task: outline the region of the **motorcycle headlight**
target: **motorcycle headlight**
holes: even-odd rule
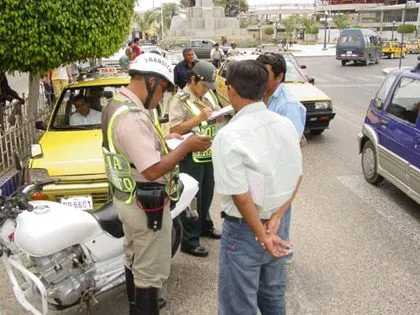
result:
[[[29,178],[31,182],[38,181],[45,181],[51,179],[46,169],[38,168],[29,168],[28,170]]]
[[[31,147],[31,157],[34,158],[40,158],[44,155],[43,154],[42,148],[40,144],[32,144]]]
[[[332,107],[331,104],[331,102],[327,101],[322,101],[318,102],[315,102],[315,109],[319,110],[322,109],[328,109]]]

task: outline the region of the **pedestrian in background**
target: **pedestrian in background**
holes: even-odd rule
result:
[[[51,71],[51,79],[54,91],[55,97],[59,98],[63,89],[70,83],[68,82],[72,82],[72,72],[70,67],[65,65],[63,65],[56,68]]]
[[[278,53],[266,53],[259,56],[257,60],[263,63],[269,74],[269,78],[267,88],[264,95],[264,101],[270,111],[274,112],[288,118],[293,123],[301,141],[301,147],[305,142],[304,132],[306,119],[306,108],[299,102],[295,96],[291,94],[284,83],[285,81],[287,70],[287,64],[283,55]],[[285,214],[280,228],[285,231],[285,240],[290,241],[291,206]],[[292,255],[286,258],[287,263],[291,261]]]
[[[225,55],[222,49],[220,48],[218,43],[216,43],[215,45],[214,43],[213,49],[212,49],[210,54],[210,58],[213,64],[217,69],[220,67],[221,63],[225,56]]]
[[[191,48],[184,48],[182,52],[184,60],[183,60],[176,65],[174,71],[174,77],[175,83],[179,88],[183,89],[186,85],[188,81],[187,77],[187,73],[190,72],[198,61],[198,60],[195,59],[195,55],[193,49]]]
[[[129,47],[128,46],[125,50],[124,54],[119,60],[119,64],[122,69],[128,69],[130,63],[133,58],[132,57],[133,53],[131,48]]]
[[[139,43],[139,38],[136,37],[133,42],[132,45],[133,56],[132,57],[133,60],[142,53],[141,52],[141,51]]]
[[[298,135],[290,120],[269,111],[262,100],[268,81],[268,72],[260,62],[252,60],[234,62],[228,69],[226,80],[228,97],[237,114],[221,129],[214,139],[212,147],[216,190],[221,196],[221,206],[224,219],[219,262],[219,280],[218,293],[219,315],[256,315],[258,307],[262,315],[286,315],[285,303],[286,273],[284,260],[279,258],[290,253],[290,244],[282,240],[279,228],[280,221],[297,190],[302,172],[302,159]],[[256,205],[250,191],[252,186],[264,188],[260,205]]]
[[[237,47],[236,48],[236,43],[234,42],[231,43],[231,48],[229,48],[228,53],[229,58],[231,56],[239,56],[241,53]]]
[[[24,104],[24,99],[20,97],[18,93],[10,87],[5,73],[4,72],[0,72],[0,129],[4,131],[4,113],[6,105],[6,101],[11,102],[15,99]]]
[[[169,110],[170,132],[183,135],[191,131],[201,134],[205,134],[211,137],[214,137],[219,127],[216,120],[206,121],[212,112],[220,109],[217,98],[212,91],[215,87],[215,75],[216,69],[211,63],[202,61],[196,64],[188,76],[188,82],[184,89],[176,94],[169,102]],[[208,250],[204,247],[200,245],[200,236],[209,237],[215,239],[220,239],[220,232],[215,229],[209,212],[213,197],[214,185],[213,165],[211,155],[211,150],[201,153],[195,152],[185,157],[180,163],[180,171],[188,174],[196,179],[199,183],[199,190],[197,194],[197,209],[199,216],[198,221],[188,217],[185,212],[181,214],[184,229],[181,247],[182,252],[195,256],[203,257],[208,256]]]

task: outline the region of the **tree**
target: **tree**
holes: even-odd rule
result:
[[[245,29],[250,25],[248,24],[250,24],[248,20],[240,20],[240,28]]]
[[[415,25],[410,24],[406,24],[402,25],[402,24],[397,27],[397,32],[401,34],[409,34],[415,32],[416,28]]]
[[[174,2],[169,2],[171,3],[163,3],[163,20],[164,30],[168,30],[169,29],[171,24],[171,20],[173,16],[178,14],[179,12],[179,8],[180,8],[178,4]],[[155,11],[155,15],[156,19],[155,20],[157,24],[158,22],[158,26],[157,28],[160,35],[161,33],[161,16],[162,16],[161,12],[161,8],[156,8]]]
[[[39,95],[39,75],[47,73],[50,69],[77,61],[108,56],[114,53],[124,41],[129,31],[135,0],[117,0],[113,1],[93,0],[24,0],[8,0],[2,1],[0,13],[0,71],[10,71],[29,72],[29,118],[35,118],[37,114],[37,106]]]
[[[274,29],[271,27],[266,28],[264,29],[264,33],[267,35],[273,35],[274,33]]]
[[[228,16],[232,16],[230,15],[228,15],[230,11],[234,11],[230,8],[232,7],[232,2],[236,2],[237,10],[233,10],[237,13],[233,16],[237,16],[240,12],[247,12],[249,8],[249,6],[247,0],[234,0],[236,1],[228,0],[213,0],[213,2],[215,6],[219,6],[225,8],[225,11]]]
[[[181,0],[180,3],[180,7],[182,8],[186,8],[191,7],[191,0]]]
[[[290,16],[287,18],[282,20],[281,23],[282,23],[285,30],[286,36],[287,38],[291,38],[292,36],[292,35],[296,29],[298,22],[298,18],[295,16]]]
[[[305,33],[310,34],[318,34],[319,32],[319,26],[318,22],[308,18],[304,18],[302,22],[304,26],[305,32]]]
[[[340,31],[346,28],[350,26],[351,23],[350,22],[349,14],[347,13],[344,14],[336,15],[332,18],[334,23]]]
[[[142,15],[136,12],[133,16],[132,20],[139,28],[142,32],[146,32],[151,28],[152,24],[156,22],[157,18],[157,12],[152,10],[148,10],[150,11],[147,11]]]

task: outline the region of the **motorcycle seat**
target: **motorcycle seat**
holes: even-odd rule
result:
[[[123,228],[122,223],[119,219],[118,215],[115,210],[115,208],[111,200],[105,204],[97,211],[92,214],[98,222],[102,228],[102,229],[116,238],[120,238],[124,236]]]

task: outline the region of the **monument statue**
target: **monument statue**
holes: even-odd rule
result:
[[[225,8],[216,6],[214,6],[213,0],[190,0],[191,7],[186,8],[186,17],[178,16],[174,16],[171,21],[171,26],[167,33],[166,39],[175,41],[188,40],[194,38],[210,39],[219,40],[221,36],[225,36],[232,40],[250,39],[247,30],[240,28],[239,21],[236,17],[235,11],[239,11],[239,0],[233,0],[229,10],[229,14],[234,16],[225,17]]]
[[[229,0],[231,1],[227,1],[226,4],[225,13],[227,17],[235,17],[239,15],[240,11],[240,5],[239,0]]]

